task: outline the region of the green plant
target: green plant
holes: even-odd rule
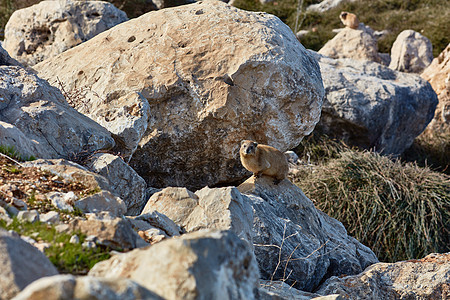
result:
[[[373,152],[349,150],[340,153],[338,158],[333,158],[310,169],[305,169],[294,178],[295,182],[315,204],[321,210],[342,222],[350,234],[369,247],[375,252],[381,261],[393,262],[406,259],[420,258],[432,252],[450,252],[450,177],[410,163],[403,163],[399,160],[392,160]]]
[[[32,236],[35,240],[50,243],[50,247],[45,249],[45,253],[49,260],[53,263],[60,273],[85,274],[98,262],[110,258],[109,248],[98,245],[93,249],[82,248],[82,244],[87,236],[79,232],[67,233],[61,233],[57,232],[54,226],[38,222],[33,223],[25,222],[21,222],[14,218],[11,224],[7,225],[5,221],[0,220],[0,227],[10,230],[15,230],[19,235]],[[75,234],[79,235],[80,243],[70,243],[70,237]]]
[[[10,157],[11,158],[21,161],[29,161],[34,160],[37,158],[33,156],[24,156],[13,146],[4,145],[0,145],[0,153],[2,153]]]

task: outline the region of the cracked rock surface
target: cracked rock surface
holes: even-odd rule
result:
[[[128,20],[125,13],[107,2],[99,1],[43,1],[35,5],[15,11],[10,18],[5,28],[5,36],[4,47],[12,57],[24,64],[30,66],[65,51],[124,21]]]
[[[240,180],[247,174],[238,160],[239,142],[244,139],[254,139],[284,151],[296,146],[304,136],[310,133],[319,119],[324,90],[317,62],[297,40],[291,30],[276,17],[268,14],[243,11],[218,1],[207,1],[149,13],[114,27],[77,47],[35,66],[40,76],[57,85],[57,78],[65,83],[67,92],[75,90],[84,91],[85,103],[75,103],[76,108],[118,136],[118,150],[128,158],[132,167],[153,187],[182,186],[193,189]]]

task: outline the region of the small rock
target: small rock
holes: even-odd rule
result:
[[[22,210],[26,210],[27,208],[27,206],[26,202],[23,201],[19,199],[12,197],[14,198],[11,198],[10,204],[17,208],[17,209]]]
[[[17,214],[17,219],[21,221],[24,221],[32,223],[38,222],[41,219],[37,210],[30,210],[28,211],[19,211],[18,216]]]
[[[82,243],[82,247],[88,249],[94,249],[98,246],[94,243],[96,242],[90,241],[86,241]]]
[[[79,239],[78,235],[74,235],[70,238],[69,242],[73,244],[77,244],[80,243],[80,239]]]
[[[298,155],[293,151],[288,151],[284,153],[286,157],[290,163],[297,164],[297,163],[299,159]]]
[[[37,241],[30,237],[26,236],[21,236],[21,239],[30,244],[33,245],[37,243]]]
[[[58,223],[60,220],[60,215],[58,212],[54,211],[49,211],[48,213],[42,214],[40,216],[40,221],[44,223],[48,223],[53,224]]]
[[[118,197],[114,196],[111,192],[107,191],[102,191],[95,194],[81,199],[75,202],[74,206],[78,208],[85,213],[98,213],[104,211],[108,211],[113,215],[119,217],[126,213],[127,209],[126,204]]]
[[[56,231],[61,233],[62,232],[67,232],[70,228],[69,224],[62,224],[55,226]]]
[[[71,204],[73,201],[75,194],[72,192],[67,193],[55,192],[49,192],[51,193],[47,193],[47,198],[52,201],[52,205],[61,210],[66,210],[70,212],[73,212],[74,210]]]
[[[43,253],[45,253],[45,250],[51,247],[51,244],[50,243],[42,242],[38,242],[34,244],[33,244],[37,249]]]

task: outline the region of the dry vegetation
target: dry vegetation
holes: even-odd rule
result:
[[[381,261],[394,262],[400,260],[419,258],[433,252],[450,252],[450,176],[431,170],[427,167],[420,167],[413,163],[405,163],[398,159],[394,160],[376,153],[349,148],[341,143],[321,137],[305,141],[297,150],[304,161],[310,159],[310,164],[301,171],[293,180],[315,204],[318,208],[342,222],[350,234],[369,247],[375,252]]]

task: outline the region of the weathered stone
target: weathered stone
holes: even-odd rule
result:
[[[238,238],[234,233],[227,231],[223,232],[213,231],[201,231],[193,233],[185,234],[180,237],[172,238],[142,249],[136,249],[127,253],[115,255],[108,260],[96,264],[88,274],[94,276],[110,278],[130,278],[165,299],[254,299],[257,293],[259,276],[258,269],[253,253],[246,243]]]
[[[44,223],[49,223],[54,224],[59,222],[60,220],[60,215],[58,212],[54,211],[51,211],[40,215],[40,221]]]
[[[117,195],[125,202],[127,209],[127,215],[139,215],[145,204],[145,195],[146,183],[132,168],[119,157],[111,154],[103,153],[98,153],[90,157],[87,166],[90,170],[107,178],[110,183],[110,188],[114,190]]]
[[[206,1],[149,13],[114,27],[77,47],[35,66],[41,76],[55,83],[57,77],[64,83],[67,90],[90,87],[83,98],[89,105],[78,104],[77,108],[118,136],[124,143],[118,143],[118,150],[129,157],[132,153],[131,165],[152,187],[175,186],[198,188],[240,180],[246,173],[236,155],[241,139],[253,139],[285,151],[296,146],[304,136],[310,133],[319,119],[323,94],[322,81],[317,63],[298,41],[290,29],[276,17],[268,14],[243,11],[218,1]]]
[[[437,102],[437,97],[429,84],[417,75],[404,73],[395,71],[376,63],[344,59],[337,60],[317,55],[323,76],[323,80],[326,92],[321,119],[316,129],[329,135],[345,141],[349,144],[369,149],[374,149],[384,154],[400,154],[411,145],[413,141],[425,128],[432,119]]]
[[[420,73],[433,61],[432,45],[429,39],[419,33],[412,30],[404,30],[398,35],[391,48],[391,61],[389,67],[394,70],[411,73]]]
[[[53,206],[61,210],[65,210],[69,212],[73,212],[74,211],[73,206],[75,202],[78,198],[73,192],[64,193],[58,192],[50,192],[46,194],[46,196],[51,202]]]
[[[17,219],[23,221],[34,223],[40,221],[40,219],[39,214],[37,210],[29,210],[25,211],[20,211],[17,216]]]
[[[450,43],[439,56],[432,61],[431,65],[427,67],[421,75],[421,77],[429,81],[434,90],[438,96],[439,102],[433,119],[424,131],[424,134],[432,138],[435,136],[444,135],[444,136],[450,132]]]
[[[19,152],[22,157],[27,158],[35,155],[35,154],[40,152],[39,147],[39,143],[35,142],[24,135],[18,128],[11,124],[4,122],[0,121],[0,144],[4,146],[8,146],[13,147]]]
[[[76,277],[72,275],[58,275],[47,277],[37,280],[28,286],[19,294],[13,300],[39,300],[68,299],[115,300],[133,300],[137,299],[162,300],[162,298],[131,280],[125,279],[115,279],[97,278],[89,276],[81,277]]]
[[[373,34],[373,30],[361,23],[357,29],[345,28],[339,32],[336,36],[325,44],[318,52],[319,53],[326,56],[337,59],[342,58],[351,58],[356,60],[371,61],[381,63],[381,59],[378,52],[377,41]]]
[[[35,5],[25,8],[17,10],[11,15],[5,27],[5,38],[3,46],[9,53],[14,58],[18,60],[22,63],[30,66],[48,58],[55,56],[66,50],[71,48],[122,22],[128,20],[125,13],[107,2],[101,1],[43,1]]]
[[[27,167],[36,167],[41,170],[50,172],[50,173],[61,177],[66,180],[78,182],[82,184],[86,187],[94,190],[100,188],[108,191],[109,186],[109,182],[104,177],[97,174],[89,171],[85,168],[73,162],[63,159],[39,159],[34,161],[24,162],[23,165]]]
[[[34,281],[42,277],[55,275],[58,274],[57,270],[43,253],[20,238],[15,236],[0,228],[0,294],[2,299],[11,299],[29,284]]]
[[[260,291],[260,300],[309,300],[320,296],[319,294],[311,293],[298,290],[292,287],[281,281],[277,281],[261,280],[260,283],[261,284]]]
[[[251,243],[253,212],[245,196],[241,195],[237,189],[233,187],[219,188],[212,188],[205,187],[194,194],[184,188],[167,188],[153,195],[149,200],[143,211],[145,213],[157,211],[166,215],[178,225],[183,228],[188,232],[196,231],[200,229],[210,229],[231,230],[240,237]]]
[[[332,293],[337,293],[346,299],[427,299],[431,300],[438,299],[448,299],[450,295],[450,253],[444,254],[431,254],[420,260],[412,260],[393,263],[378,263],[371,266],[362,273],[354,276],[338,277],[331,277],[318,289],[317,293],[325,295]]]
[[[328,216],[315,208],[311,200],[309,200],[299,188],[286,179],[275,186],[270,177],[263,176],[256,180],[253,176],[237,188],[249,198],[254,211],[253,228],[253,243],[255,247],[255,254],[259,265],[262,278],[268,280],[282,280],[298,289],[305,291],[313,291],[321,281],[333,275],[350,274],[357,274],[364,270],[368,265],[378,262],[374,253],[356,240],[348,235],[342,223]]]
[[[162,230],[169,236],[179,236],[182,231],[180,227],[173,221],[165,215],[157,211],[154,211],[150,213],[146,213],[136,217],[129,217],[130,221],[139,221],[144,222],[149,226],[157,228]],[[140,228],[142,230],[146,230],[150,228],[150,227],[145,228],[145,226]]]
[[[103,191],[86,197],[79,200],[74,203],[74,206],[78,208],[85,213],[96,213],[104,211],[108,211],[113,215],[119,217],[125,214],[127,210],[126,205],[120,198],[115,196],[108,191]]]
[[[93,235],[97,238],[97,242],[102,245],[110,247],[114,249],[133,249],[139,247],[147,246],[148,244],[135,232],[134,232],[130,223],[127,219],[117,218],[104,213],[98,214],[89,214],[87,220],[79,219],[77,218],[72,220],[69,224],[69,230],[74,231],[78,230],[87,235]]]
[[[20,66],[20,62],[19,64],[17,61],[10,57],[10,56],[6,50],[2,47],[2,44],[0,44],[0,66]]]
[[[60,91],[35,75],[19,67],[12,67],[0,66],[0,120],[12,125],[24,134],[18,136],[18,144],[11,143],[20,151],[21,141],[25,140],[27,152],[34,151],[33,155],[37,157],[48,158],[66,157],[73,153],[77,153],[83,150],[94,150],[114,147],[114,141],[108,131],[87,117],[81,114],[68,105]]]

